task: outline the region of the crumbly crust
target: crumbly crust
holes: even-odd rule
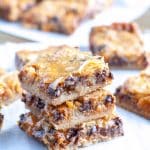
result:
[[[136,113],[143,116],[148,119],[150,119],[150,70],[148,67],[146,70],[141,72],[140,75],[132,77],[131,77],[121,86],[117,89],[115,94],[117,99],[117,104],[122,107],[128,110]]]
[[[19,78],[22,84],[23,88],[29,92],[33,95],[35,95],[40,98],[47,101],[52,105],[59,105],[63,103],[68,100],[73,100],[80,96],[82,96],[97,89],[98,88],[103,87],[111,83],[113,77],[109,70],[108,65],[104,61],[102,57],[95,56],[91,56],[88,52],[80,52],[79,49],[66,46],[59,46],[57,47],[51,47],[51,54],[42,55],[37,58],[35,62],[25,65],[22,69],[19,74]]]
[[[144,50],[144,46],[143,41],[140,34],[140,30],[136,24],[134,23],[113,23],[112,25],[108,26],[102,26],[94,27],[91,31],[89,40],[90,44],[91,51],[92,51],[94,55],[99,55],[104,56],[105,60],[105,61],[109,63],[111,67],[116,68],[124,67],[129,69],[133,68],[138,69],[145,68],[148,64]]]
[[[35,6],[36,0],[0,0],[0,17],[1,17],[7,20],[12,21],[16,21],[20,19],[22,13],[23,13],[33,6],[34,4]]]
[[[107,141],[115,137],[121,136],[123,135],[122,122],[119,118],[120,117],[113,117],[109,120],[104,119],[104,118],[96,120],[89,122],[83,123],[72,128],[65,130],[56,130],[49,124],[44,121],[40,120],[38,120],[35,116],[30,113],[26,113],[28,114],[22,115],[19,124],[20,128],[25,131],[28,135],[33,137],[35,138],[46,145],[49,149],[56,150],[63,150],[67,149],[70,150],[74,150],[78,148],[79,147],[83,147],[88,145],[91,144],[104,141]]]
[[[61,129],[70,128],[74,126],[83,122],[89,121],[100,118],[101,117],[110,117],[114,111],[115,107],[115,97],[112,95],[107,91],[101,89],[93,92],[83,97],[80,97],[73,101],[67,101],[64,103],[58,106],[47,105],[44,100],[42,100],[35,96],[33,96],[29,94],[23,94],[23,96],[22,101],[25,102],[26,107],[29,108],[32,113],[40,118],[41,118],[45,117],[47,121],[51,123],[54,127],[56,129]]]
[[[17,99],[21,97],[22,91],[22,89],[20,83],[18,79],[18,72],[12,72],[10,73],[4,73],[4,74],[0,76],[0,105],[7,105]]]

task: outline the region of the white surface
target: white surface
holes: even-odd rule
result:
[[[140,16],[149,8],[150,4],[150,0],[114,0],[114,2],[115,2],[111,8],[106,10],[98,15],[95,19],[87,21],[82,23],[75,33],[69,36],[61,34],[53,33],[49,33],[37,30],[33,30],[24,28],[21,24],[17,23],[11,23],[1,20],[0,21],[0,31],[3,31],[10,34],[29,39],[30,40],[44,42],[48,42],[52,44],[56,44],[56,41],[60,43],[71,43],[69,44],[75,43],[76,45],[80,45],[85,46],[83,45],[88,45],[88,37],[91,27],[98,25],[107,24],[109,24],[116,21],[120,22],[123,21],[127,22],[131,21]]]
[[[147,120],[132,113],[126,111],[119,108],[117,108],[117,112],[122,119],[124,124],[124,129],[125,135],[122,137],[117,138],[111,141],[97,144],[83,149],[86,150],[139,150],[149,150],[150,148],[150,121]],[[4,125],[0,134],[0,150],[43,150],[47,149],[44,146],[28,136],[18,128],[17,123],[19,119],[19,115],[27,111],[24,107],[24,104],[19,100],[14,103],[8,107],[3,109],[2,112],[4,113],[5,117]],[[16,50],[23,49],[42,49],[40,48],[45,47],[48,45],[40,44],[34,44],[30,43],[22,44],[14,44],[8,43],[8,44],[0,46],[0,66],[5,68],[10,69],[14,68],[14,53]],[[125,70],[127,71],[116,70],[118,71],[113,71],[114,77],[115,78],[113,83],[110,87],[110,91],[114,92],[115,88],[122,84],[126,78],[132,75],[134,75],[138,73],[138,71],[131,71]],[[144,38],[149,42],[148,38]],[[147,42],[147,50],[149,46]]]

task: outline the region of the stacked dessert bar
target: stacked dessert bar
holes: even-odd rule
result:
[[[30,62],[23,66],[19,74],[19,78],[21,82],[22,86],[25,90],[22,100],[30,111],[31,112],[21,115],[19,123],[20,128],[25,131],[28,135],[33,137],[45,144],[50,149],[70,149],[76,149],[93,143],[110,140],[115,137],[123,135],[122,125],[122,121],[115,113],[115,97],[108,91],[103,88],[110,84],[113,78],[108,66],[100,56],[93,56],[87,52],[80,52],[78,48],[75,48],[66,46],[50,47],[46,54],[41,51],[41,55],[38,55],[34,61]]]

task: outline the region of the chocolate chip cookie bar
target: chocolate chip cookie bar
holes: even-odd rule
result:
[[[33,95],[35,95],[41,99],[47,101],[51,105],[55,105],[53,106],[59,105],[63,103],[68,100],[73,100],[79,97],[96,90],[96,89],[101,88],[111,83],[113,77],[107,65],[104,61],[102,57],[98,56],[92,56],[87,52],[80,52],[78,48],[76,48],[65,46],[59,46],[51,48],[51,53],[44,55],[40,55],[35,61],[24,66],[21,70],[19,74],[19,78],[21,82],[22,86],[25,90]]]
[[[100,26],[92,28],[90,35],[89,41],[90,43],[90,48],[93,54],[95,55],[99,55],[104,56],[105,60],[105,61],[109,63],[111,67],[116,68],[122,68],[133,69],[131,68],[137,69],[141,69],[145,68],[148,64],[144,50],[144,46],[142,38],[140,34],[140,30],[136,24],[134,23],[113,23],[112,25],[108,26]]]
[[[22,14],[29,9],[34,5],[36,4],[36,0],[0,0],[0,17],[1,17],[7,20],[11,21],[15,21],[19,20]]]
[[[28,135],[33,137],[43,143],[47,146],[49,150],[74,150],[78,148],[78,147],[82,147],[95,143],[105,141],[107,141],[115,137],[121,136],[123,135],[122,122],[119,117],[115,116],[111,117],[109,120],[105,118],[98,119],[90,122],[86,122],[79,125],[74,126],[73,128],[62,130],[55,130],[50,124],[43,120],[39,120],[31,113],[26,113],[28,114],[21,115],[21,117],[19,123],[20,128],[25,131]]]
[[[42,100],[39,98],[35,96],[28,94],[23,94],[23,96],[22,100],[25,104],[27,108],[29,108],[32,113],[40,118],[41,118],[45,117],[47,121],[51,123],[54,127],[56,129],[63,129],[70,128],[76,125],[86,121],[89,121],[103,117],[107,117],[111,116],[114,111],[115,107],[115,97],[107,91],[102,89],[100,90],[101,89],[98,90],[93,92],[84,96],[85,97],[80,97],[73,101],[67,101],[64,103],[58,106],[47,105],[44,100]]]
[[[3,105],[7,105],[17,99],[21,97],[22,93],[22,89],[20,83],[18,79],[18,72],[12,72],[10,73],[3,73],[0,77],[0,106]]]
[[[132,112],[134,112],[148,119],[150,119],[150,67],[140,73],[139,75],[131,77],[128,79],[127,79],[125,83],[117,89],[115,94],[117,99],[117,105],[118,105]]]
[[[101,11],[104,6],[112,2],[109,0],[77,0],[79,1],[71,0],[65,0],[61,1],[57,0],[45,0],[43,1],[42,1],[34,7],[22,15],[22,20],[23,24],[27,27],[40,29],[44,31],[60,32],[61,33],[69,34],[73,33],[75,29],[79,26],[80,22],[88,18],[90,18],[94,16],[97,12]]]

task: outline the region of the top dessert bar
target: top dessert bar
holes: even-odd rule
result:
[[[128,110],[136,113],[143,116],[148,119],[150,119],[150,67],[147,68],[139,74],[139,75],[128,78],[124,84],[117,89],[115,94],[117,98],[117,104],[122,107]]]
[[[7,20],[12,21],[18,21],[16,20],[20,19],[21,15],[31,7],[34,5],[35,5],[36,1],[37,0],[0,0],[0,17],[1,17]]]
[[[106,5],[110,4],[112,0],[77,0],[79,1],[73,0],[45,0],[43,1],[42,1],[34,7],[29,10],[29,11],[22,15],[22,20],[24,25],[28,27],[36,28],[41,29],[45,31],[62,32],[60,33],[71,34],[76,29],[82,20],[92,17]]]
[[[3,105],[7,105],[17,99],[20,98],[22,93],[22,89],[20,83],[18,79],[18,72],[5,73],[3,72],[0,76],[0,106]]]
[[[99,55],[104,56],[105,60],[105,61],[109,63],[111,67],[118,68],[122,68],[120,67],[126,68],[130,68],[139,69],[144,68],[146,67],[148,62],[147,61],[146,56],[144,51],[144,47],[143,40],[142,40],[138,26],[134,23],[113,23],[112,25],[108,26],[101,26],[95,27],[91,30],[90,37],[89,42],[90,40],[90,48],[94,55]]]
[[[105,86],[111,83],[113,77],[109,70],[108,66],[104,61],[102,57],[98,56],[92,56],[87,52],[80,52],[78,48],[76,48],[65,46],[60,46],[56,47],[51,47],[51,53],[47,54],[40,55],[35,61],[24,66],[21,70],[19,74],[19,78],[24,89],[30,93],[44,100],[48,101],[49,104],[54,105],[58,105],[68,100],[73,100],[97,89]]]

